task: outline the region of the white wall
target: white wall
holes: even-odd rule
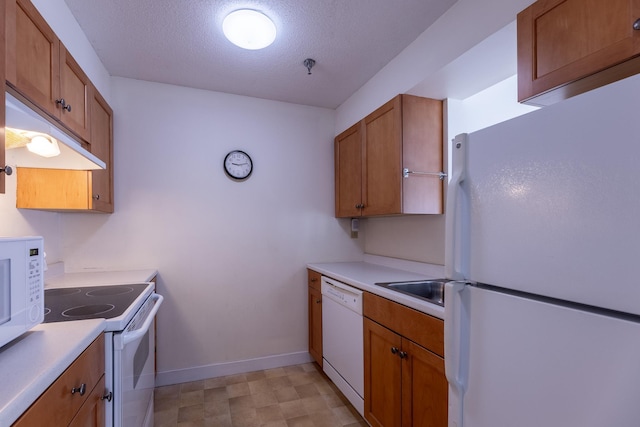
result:
[[[347,224],[334,219],[333,148],[334,111],[329,110],[114,77],[112,84],[115,115],[115,213],[111,215],[66,215],[62,218],[67,269],[156,267],[160,272],[158,289],[166,298],[158,319],[158,369],[166,377],[176,378],[170,371],[198,367],[206,368],[179,373],[182,380],[216,373],[216,364],[275,355],[302,352],[307,357],[306,263],[316,261],[362,260],[361,240],[350,240]],[[252,176],[246,182],[234,182],[225,176],[222,167],[224,155],[233,148],[249,152],[255,164]]]

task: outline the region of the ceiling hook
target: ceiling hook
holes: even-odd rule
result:
[[[312,75],[311,70],[315,64],[316,62],[314,59],[308,58],[306,59],[305,59],[303,63],[305,67],[306,67],[308,71],[308,75]]]

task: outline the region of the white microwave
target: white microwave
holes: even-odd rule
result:
[[[10,237],[0,239],[0,348],[42,322],[44,318],[44,253],[42,237],[25,237],[20,238]]]

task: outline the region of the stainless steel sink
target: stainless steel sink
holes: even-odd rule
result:
[[[444,284],[449,280],[445,279],[432,279],[434,280],[410,281],[399,282],[379,283],[375,283],[377,285],[419,298],[444,307]]]

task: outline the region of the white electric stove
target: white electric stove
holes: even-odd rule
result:
[[[163,300],[162,296],[155,293],[155,284],[150,283],[142,283],[54,288],[45,290],[45,316],[44,323],[99,318],[105,318],[105,375],[106,425],[117,427],[153,427],[153,392],[155,384],[155,341],[154,326],[155,316]]]

